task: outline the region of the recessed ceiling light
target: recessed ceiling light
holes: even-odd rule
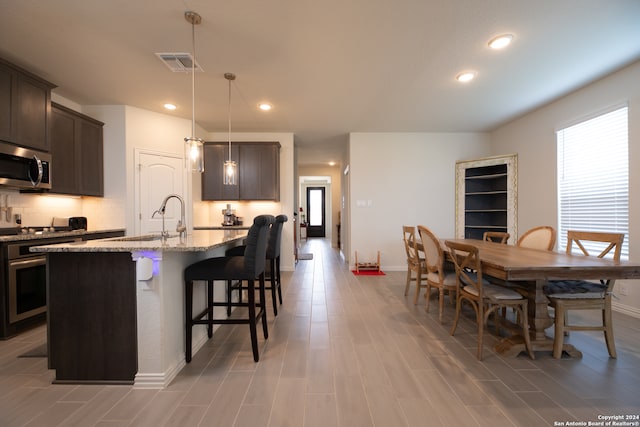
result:
[[[495,37],[488,42],[488,46],[493,49],[502,49],[508,46],[511,42],[513,38],[513,34],[505,34]]]
[[[178,107],[174,104],[169,103],[165,103],[164,106],[165,109],[170,110],[176,110],[177,108]]]
[[[466,71],[460,73],[456,76],[456,80],[460,82],[468,82],[474,79],[476,75],[476,73],[472,71]]]
[[[266,103],[260,103],[258,106],[259,109],[263,111],[269,111],[274,107],[270,104],[265,102]]]
[[[335,166],[335,162],[331,161],[327,164],[329,164],[329,166]]]

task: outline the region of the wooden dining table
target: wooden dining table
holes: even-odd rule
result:
[[[483,271],[483,277],[490,276],[501,284],[515,288],[528,298],[529,323],[532,343],[534,351],[553,351],[553,340],[544,333],[554,322],[548,311],[549,300],[544,293],[543,288],[549,280],[565,280],[640,279],[640,263],[625,261],[616,262],[611,259],[573,255],[558,252],[533,249],[472,239],[446,239],[450,241],[471,244],[479,248],[479,254]],[[514,336],[501,341],[495,349],[504,356],[516,356],[525,349],[522,337]],[[563,351],[574,357],[582,357],[581,352],[570,344],[564,344]]]

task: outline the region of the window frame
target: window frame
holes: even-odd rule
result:
[[[570,229],[599,232],[616,232],[625,234],[622,250],[621,259],[629,259],[629,134],[628,104],[620,104],[556,130],[557,162],[558,244],[560,248],[566,248],[567,238],[566,232]],[[595,244],[586,249],[595,251],[601,249],[601,245]]]

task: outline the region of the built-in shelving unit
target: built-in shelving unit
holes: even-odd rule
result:
[[[517,155],[512,155],[456,162],[456,237],[461,238],[482,239],[484,231],[498,231],[507,232],[511,235],[510,242],[516,241],[517,235],[516,221],[517,217]]]

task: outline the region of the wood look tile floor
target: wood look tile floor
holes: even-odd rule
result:
[[[640,411],[640,319],[614,313],[618,359],[609,359],[601,333],[572,333],[568,340],[584,352],[583,359],[554,360],[550,355],[538,353],[534,362],[523,356],[513,359],[502,358],[492,350],[498,339],[487,335],[483,363],[475,359],[475,326],[468,316],[462,319],[455,337],[448,335],[454,309],[447,304],[444,323],[438,323],[435,303],[427,314],[422,303],[414,307],[412,295],[403,296],[405,272],[389,272],[384,276],[354,276],[325,239],[309,239],[303,251],[313,253],[313,260],[300,261],[294,272],[284,272],[284,302],[276,319],[269,310],[269,339],[261,341],[261,362],[253,363],[246,325],[223,325],[165,390],[135,389],[129,386],[51,385],[55,373],[47,369],[46,359],[16,357],[45,341],[46,330],[43,326],[0,343],[0,426],[282,426],[551,426],[572,421],[597,421],[600,415],[637,415]]]

